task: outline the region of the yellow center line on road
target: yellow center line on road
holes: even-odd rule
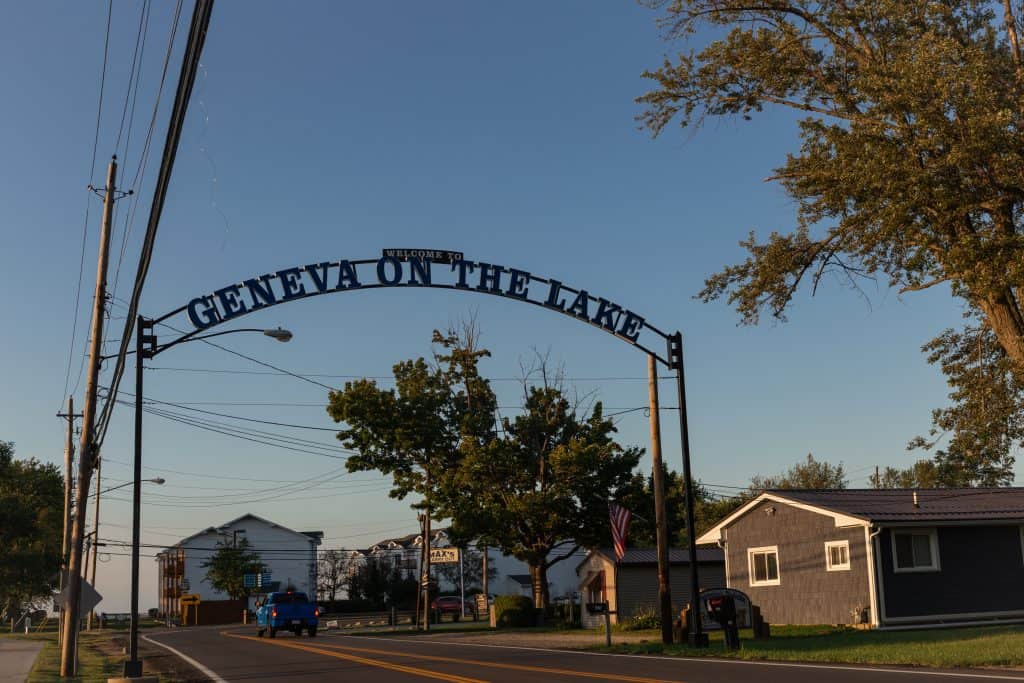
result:
[[[446,681],[450,683],[488,683],[483,680],[392,663],[324,649],[304,644],[266,639],[232,633],[222,630],[219,635],[235,638],[256,641],[336,658],[375,667],[393,670],[414,675]]]
[[[567,669],[495,662],[473,659],[466,659],[435,655],[418,654],[407,652],[356,647],[329,643],[324,643],[323,647],[367,654],[385,655],[391,657],[400,657],[413,658],[430,661],[473,665],[483,667],[575,677],[591,678],[632,683],[683,683],[679,680],[674,681],[609,673],[591,672]]]

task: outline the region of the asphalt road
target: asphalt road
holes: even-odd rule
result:
[[[147,633],[147,640],[167,646],[192,659],[212,681],[371,681],[382,683],[439,680],[453,683],[547,681],[625,681],[635,683],[732,683],[737,682],[834,683],[960,683],[998,681],[1024,681],[1024,675],[996,670],[965,671],[747,662],[725,660],[616,655],[449,642],[432,636],[360,637],[327,632],[314,638],[279,635],[276,639],[256,638],[254,627],[211,627]]]

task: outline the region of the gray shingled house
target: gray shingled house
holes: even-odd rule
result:
[[[774,490],[761,494],[719,522],[697,540],[700,545],[715,544],[724,549],[727,584],[748,594],[768,622],[781,624],[868,623],[879,628],[919,624],[1024,620],[1024,488],[990,488],[986,489],[851,490]]]
[[[657,571],[657,555],[655,549],[628,548],[621,560],[617,562],[613,549],[592,549],[576,568],[583,603],[609,602],[612,623],[624,623],[642,608],[657,609],[659,598]],[[689,566],[689,550],[673,548],[669,550],[670,584],[674,615],[690,601]],[[700,589],[725,587],[724,553],[717,548],[700,548],[697,553]],[[584,610],[582,618],[584,628],[595,628],[603,624],[603,616],[591,615]]]

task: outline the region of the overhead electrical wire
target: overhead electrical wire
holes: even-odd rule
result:
[[[152,259],[159,224],[169,188],[170,181],[191,95],[209,24],[212,7],[212,0],[197,0],[184,53],[177,91],[172,109],[149,217],[129,305],[126,323],[109,390],[109,395],[102,409],[97,425],[95,445],[99,447],[103,442],[116,401],[121,378],[125,368],[128,348],[135,324],[142,292]]]
[[[68,396],[68,392],[77,334],[77,326],[80,310],[80,300],[83,280],[85,259],[92,194],[91,189],[86,189],[86,195],[87,201],[82,235],[78,281],[76,291],[71,339],[66,370],[65,383],[61,403]],[[102,112],[108,59],[113,0],[109,0],[105,34],[103,56],[93,146],[89,171],[89,178],[90,184],[95,173],[95,169]],[[86,354],[83,353],[79,371],[75,386],[71,393],[75,393],[79,384]]]

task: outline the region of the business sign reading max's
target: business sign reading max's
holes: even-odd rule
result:
[[[536,276],[525,270],[492,263],[463,259],[461,253],[429,250],[388,250],[380,259],[327,261],[289,268],[245,280],[192,300],[184,307],[192,324],[200,330],[265,307],[292,300],[334,292],[387,287],[430,287],[475,291],[533,303],[596,325],[635,344],[646,324],[643,317],[611,301],[565,285],[561,281]],[[435,261],[432,251],[442,257]],[[663,337],[660,331],[650,328]]]

